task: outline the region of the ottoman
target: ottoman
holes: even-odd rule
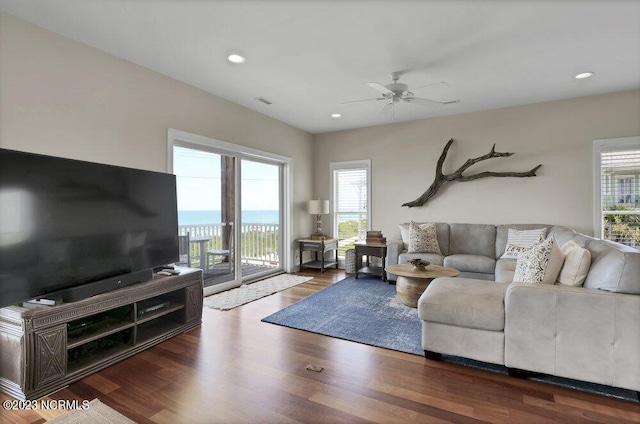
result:
[[[439,354],[444,354],[464,357],[481,361],[504,365],[504,326],[505,320],[504,297],[509,283],[473,279],[442,277],[433,280],[418,301],[418,314],[422,322],[422,345],[428,358],[437,358]]]

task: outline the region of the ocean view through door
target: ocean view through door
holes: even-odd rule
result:
[[[252,159],[241,159],[241,182],[240,186],[242,227],[241,237],[242,241],[240,254],[247,265],[245,275],[260,276],[266,275],[283,269],[280,259],[282,250],[282,199],[281,191],[282,187],[282,166],[278,164],[257,161]]]
[[[173,169],[177,182],[179,236],[184,240],[185,251],[181,252],[180,265],[201,268],[204,272],[205,287],[225,289],[237,286],[248,280],[282,270],[281,258],[281,167],[277,164],[265,163],[255,160],[242,159],[232,153],[226,154],[206,146],[177,145],[173,145]]]

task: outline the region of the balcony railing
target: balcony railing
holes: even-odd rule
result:
[[[279,251],[279,224],[243,223],[241,227],[241,249],[240,254],[242,263],[256,265],[261,265],[276,268],[280,266]],[[190,238],[209,237],[208,241],[201,243],[190,243],[190,254],[193,267],[204,268],[204,264],[200,264],[201,250],[222,249],[222,238],[223,230],[226,224],[222,223],[207,223],[209,224],[179,225],[179,235],[189,234]]]
[[[614,211],[602,211],[603,217],[603,238],[621,243],[636,248],[640,248],[640,215],[639,211],[620,210]]]

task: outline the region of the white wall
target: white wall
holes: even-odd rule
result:
[[[640,90],[623,92],[472,113],[323,134],[314,137],[314,192],[318,197],[329,198],[329,162],[334,161],[372,159],[372,228],[382,230],[388,239],[399,238],[397,224],[411,220],[500,224],[505,223],[547,223],[565,225],[588,234],[593,232],[593,184],[592,163],[593,140],[598,139],[640,135]],[[467,173],[482,171],[526,171],[539,164],[543,165],[534,178],[489,178],[468,182],[456,182],[448,184],[423,206],[409,209],[400,205],[419,197],[434,180],[436,162],[449,138],[455,139],[445,163],[444,173],[453,172],[469,158],[484,155],[496,142],[496,151],[517,153],[510,158],[496,158],[474,165]]]
[[[293,158],[293,237],[300,237],[310,233],[312,225],[304,206],[312,193],[312,135],[276,120],[111,55],[33,25],[0,11],[0,147],[123,166],[167,172],[167,129],[172,128]]]
[[[632,91],[323,134],[314,136],[238,105],[0,12],[0,147],[165,172],[167,127],[292,157],[294,161],[294,238],[308,235],[313,229],[313,220],[305,211],[305,200],[317,197],[329,198],[329,161],[371,159],[373,172],[372,227],[383,230],[387,237],[397,236],[397,223],[411,220],[490,223],[543,222],[567,225],[587,233],[592,233],[592,140],[640,135],[640,90]],[[409,209],[399,206],[419,196],[433,181],[436,160],[449,137],[456,140],[447,159],[445,173],[455,169],[468,158],[485,154],[495,142],[498,150],[517,152],[512,158],[496,159],[474,166],[473,171],[492,170],[525,170],[542,162],[538,177],[523,179],[483,179],[466,183],[453,183],[443,189],[423,207]]]

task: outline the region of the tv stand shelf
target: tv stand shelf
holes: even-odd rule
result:
[[[0,390],[20,399],[36,399],[60,389],[73,382],[179,334],[199,326],[201,322],[203,293],[202,270],[182,268],[180,274],[175,276],[154,276],[151,281],[130,286],[75,302],[51,306],[43,306],[32,309],[15,306],[0,309]]]

